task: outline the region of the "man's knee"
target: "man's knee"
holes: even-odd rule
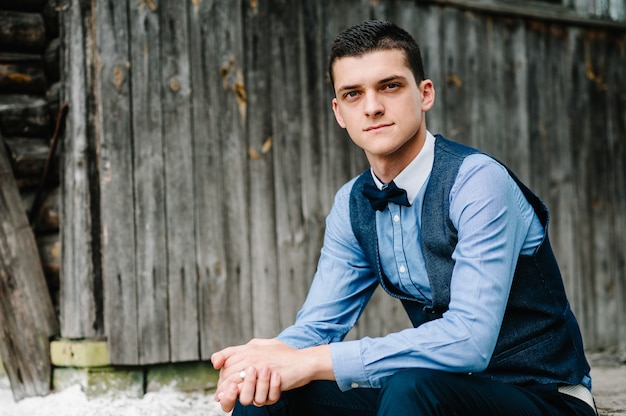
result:
[[[435,370],[425,369],[412,369],[398,372],[386,379],[381,390],[381,394],[379,404],[379,414],[393,414],[397,410],[410,408],[414,410],[412,414],[437,414],[445,405],[446,389],[448,384],[445,379],[451,374]]]
[[[445,382],[445,378],[449,376],[449,373],[436,370],[426,369],[411,369],[409,370],[399,371],[385,380],[383,384],[383,392],[388,391],[392,393],[401,392],[404,394],[418,394],[422,391],[426,391],[439,385],[440,383]]]

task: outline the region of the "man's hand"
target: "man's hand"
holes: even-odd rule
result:
[[[223,380],[220,373],[220,378],[215,396],[215,400],[219,402],[223,411],[230,412],[234,407],[237,399],[244,405],[248,405],[253,404],[257,406],[269,405],[277,402],[281,395],[280,380],[280,374],[277,372],[272,372],[270,368],[266,367],[257,372],[256,367],[249,367],[246,371],[242,370],[242,375],[245,374],[243,380],[240,374],[236,374],[234,379]]]
[[[215,368],[221,370],[215,397],[224,411],[228,412],[233,408],[237,399],[244,405],[254,404],[259,406],[272,404],[279,400],[281,392],[305,385],[314,379],[334,379],[329,346],[322,346],[299,350],[293,348],[275,339],[255,339],[244,345],[226,348],[212,355],[211,360]]]
[[[281,348],[292,349],[279,341],[269,339],[254,339],[245,345],[227,348],[212,355],[211,360],[215,368],[221,370],[215,397],[225,412],[231,411],[238,399],[244,405],[253,404],[259,406],[273,404],[279,400],[281,392],[281,380],[280,373],[271,369],[269,360],[271,354],[269,350]]]

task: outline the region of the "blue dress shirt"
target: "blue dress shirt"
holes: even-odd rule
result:
[[[277,338],[296,349],[331,343],[331,354],[334,372],[338,385],[343,390],[359,387],[380,388],[382,379],[398,370],[410,368],[427,368],[455,372],[480,372],[487,366],[496,343],[517,261],[519,254],[532,254],[542,241],[545,232],[532,208],[504,167],[487,156],[478,154],[467,157],[462,164],[450,195],[450,217],[458,232],[458,243],[453,254],[455,265],[451,281],[449,310],[440,319],[380,337],[341,342],[355,324],[379,283],[354,235],[350,224],[349,197],[354,180],[347,183],[337,192],[332,210],[327,218],[324,242],[316,273],[306,300],[294,324],[283,331]],[[424,147],[418,155],[394,180],[397,186],[406,190],[411,206],[406,207],[390,203],[386,209],[376,213],[380,257],[383,270],[391,283],[403,292],[420,300],[432,300],[421,245],[421,213],[424,194],[434,159],[434,137],[428,132]],[[382,183],[374,176],[377,186],[382,187]]]

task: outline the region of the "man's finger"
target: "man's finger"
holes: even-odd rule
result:
[[[280,398],[281,394],[281,383],[280,374],[275,371],[271,373],[267,404],[273,404],[277,402]]]
[[[211,356],[211,361],[215,369],[220,369],[224,364],[227,358],[227,355],[223,352],[226,350],[224,350],[213,353]]]
[[[259,373],[257,378],[256,389],[253,402],[257,406],[266,404],[268,397],[270,385],[271,370],[265,366]]]
[[[257,380],[257,372],[254,367],[250,367],[241,375],[245,375],[243,382],[239,386],[239,400],[242,405],[246,406],[252,404],[254,400]]]
[[[235,383],[231,383],[228,388],[221,392],[215,396],[215,400],[220,403],[222,410],[227,413],[231,412],[233,409],[237,400],[239,390],[238,389],[238,385]]]
[[[225,348],[212,354],[211,359],[212,364],[218,369],[222,367],[226,362],[226,361],[245,347],[243,344],[238,346],[233,346]]]

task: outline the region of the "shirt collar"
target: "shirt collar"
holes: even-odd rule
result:
[[[427,130],[425,141],[423,147],[418,154],[393,180],[398,187],[406,190],[409,202],[411,205],[428,178],[431,172],[434,160],[435,137]],[[370,168],[371,174],[377,187],[381,190],[384,184],[379,180]]]

